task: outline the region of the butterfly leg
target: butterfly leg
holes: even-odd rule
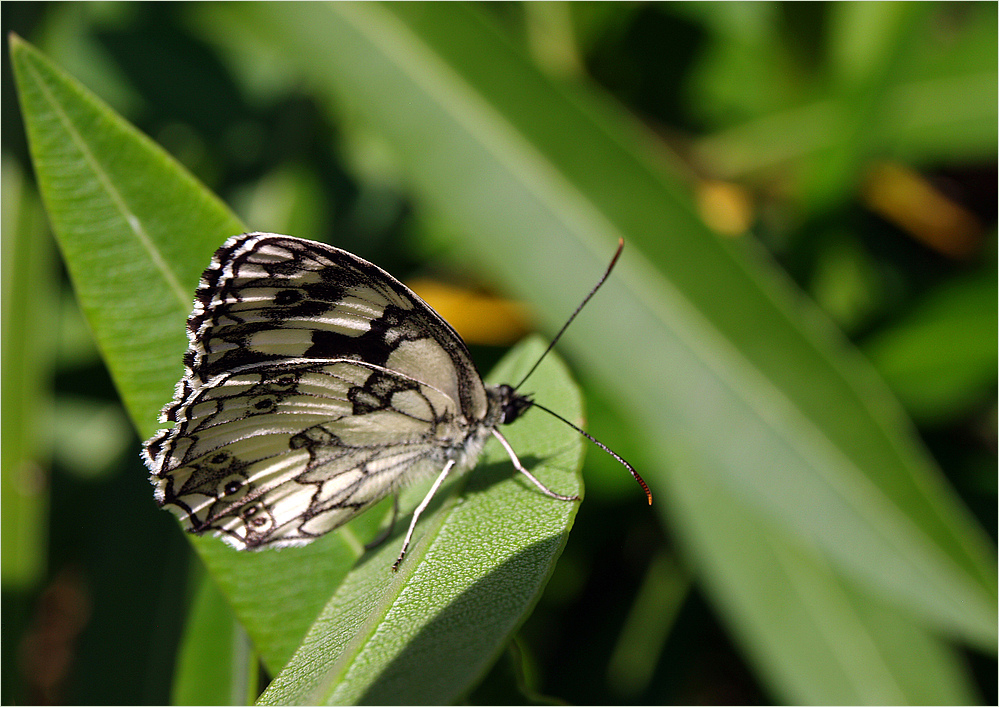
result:
[[[386,528],[375,538],[366,544],[363,548],[367,551],[379,546],[389,537],[394,529],[398,514],[398,491],[393,496],[393,510],[390,522]]]
[[[429,491],[414,512],[413,517],[404,540],[399,556],[392,566],[392,570],[396,572],[406,553],[418,520],[423,511],[425,510],[455,464],[455,460],[449,460]]]
[[[559,500],[568,501],[573,501],[580,500],[579,495],[567,496],[556,493],[547,488],[544,484],[529,472],[521,463],[511,446],[503,436],[496,429],[492,429],[492,433],[500,442],[508,453],[515,468],[532,482],[544,493],[548,496]]]

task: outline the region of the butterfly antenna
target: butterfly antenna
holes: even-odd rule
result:
[[[619,258],[624,246],[624,239],[620,237],[617,249],[608,266],[599,280],[571,315],[552,340],[546,349],[528,372],[516,386],[512,390],[518,390],[533,373],[547,354],[552,350],[565,331],[583,308],[607,279]],[[628,467],[637,478],[637,474],[622,458],[614,456]],[[609,450],[591,437],[590,439],[612,454]]]
[[[652,505],[652,495],[650,490],[646,483],[634,468],[628,462],[615,452],[598,440],[568,420],[557,413],[535,402],[532,407],[538,408],[558,419],[585,437],[620,463],[626,467],[639,484],[645,493],[647,497],[649,505]]]

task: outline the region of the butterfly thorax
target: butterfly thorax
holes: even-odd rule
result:
[[[487,402],[486,415],[480,420],[465,420],[458,425],[461,430],[460,438],[449,446],[442,460],[454,459],[460,469],[466,469],[473,465],[496,427],[502,424],[509,424],[515,420],[533,404],[530,398],[518,393],[509,385],[503,384],[498,386],[484,386]]]

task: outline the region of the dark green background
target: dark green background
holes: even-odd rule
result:
[[[916,147],[878,146],[870,154],[907,165],[980,222],[969,253],[958,258],[929,247],[865,203],[864,170],[841,169],[806,152],[786,161],[780,134],[753,145],[756,168],[727,174],[702,158],[740,126],[830,97],[836,84],[828,49],[835,44],[835,12],[825,3],[773,5],[742,20],[767,25],[741,45],[737,13],[702,4],[593,4],[571,7],[577,64],[553,62],[544,68],[570,82],[595,82],[670,146],[697,176],[737,183],[752,200],[751,230],[794,280],[884,372],[949,481],[995,539],[996,519],[995,281],[996,136],[943,131],[927,135]],[[37,355],[51,366],[52,422],[40,437],[38,460],[47,471],[48,505],[42,564],[4,583],[3,598],[3,703],[166,703],[191,583],[192,554],[170,515],[156,511],[138,452],[139,443],[76,310],[52,246],[45,245],[59,297],[43,315],[52,348]],[[4,3],[2,25],[32,42],[185,164],[248,222],[296,235],[328,238],[403,278],[436,270],[425,258],[436,251],[433,220],[415,211],[407,190],[388,181],[366,180],[347,158],[336,117],[278,61],[254,86],[233,71],[214,26],[187,4]],[[519,642],[541,693],[574,703],[769,703],[789,700],[756,672],[695,583],[666,609],[677,614],[664,644],[651,643],[656,667],[635,693],[624,691],[607,673],[641,586],[666,572],[685,588],[685,561],[625,474],[595,452],[587,458],[588,495],[546,595],[521,631]],[[971,76],[996,69],[996,5],[951,3],[929,6],[914,34],[927,78],[951,76],[947,62],[963,62]],[[972,293],[959,301],[968,317],[968,349],[991,351],[992,358],[947,362],[933,318],[920,308],[955,291]],[[15,176],[31,189],[31,172],[6,50],[3,74],[4,198]],[[516,2],[479,7],[524,48],[544,19]],[[470,699],[483,704],[523,701],[506,654]],[[585,381],[590,430],[629,457],[629,442],[595,389]],[[983,703],[996,702],[995,657],[962,649]],[[922,367],[886,344],[915,314],[924,317],[924,341],[915,330],[910,346],[927,353]],[[474,348],[481,370],[488,370],[502,350]],[[995,113],[995,80],[980,101]],[[153,544],[167,561],[151,563],[144,550]],[[89,420],[99,432],[73,437]],[[936,310],[941,322],[950,321],[945,303]],[[867,116],[857,114],[859,140]]]

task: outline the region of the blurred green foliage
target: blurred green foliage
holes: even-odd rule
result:
[[[501,146],[497,163],[546,165],[528,191],[547,204],[564,199],[565,183],[630,238],[617,278],[655,301],[660,276],[720,331],[690,339],[716,357],[732,348],[773,388],[788,396],[845,457],[872,425],[844,415],[827,370],[844,371],[844,390],[875,391],[863,404],[895,421],[895,402],[853,358],[866,357],[917,426],[920,442],[910,447],[908,422],[885,424],[916,490],[870,475],[817,477],[831,484],[883,483],[890,501],[856,513],[876,530],[868,537],[823,505],[810,506],[795,474],[771,486],[709,467],[700,441],[753,470],[753,450],[739,446],[748,416],[717,417],[718,438],[697,417],[717,391],[676,399],[686,377],[700,381],[679,355],[649,358],[642,335],[612,338],[641,312],[593,309],[565,346],[587,397],[588,430],[649,472],[659,514],[647,511],[626,473],[601,454],[588,454],[583,474],[589,490],[547,591],[512,644],[469,698],[472,703],[539,701],[668,703],[996,701],[994,626],[979,633],[904,582],[864,575],[876,564],[857,541],[897,527],[900,558],[916,536],[931,538],[884,573],[929,572],[926,584],[971,592],[961,581],[984,567],[981,595],[995,602],[996,452],[996,6],[990,3],[692,4],[545,3],[322,12],[313,6],[128,3],[8,3],[2,27],[24,37],[187,167],[252,228],[325,240],[374,261],[402,278],[428,273],[505,289],[532,302],[535,319],[550,333],[588,283],[569,260],[598,261],[614,244],[528,224],[504,237],[507,213],[532,206],[494,171],[495,203],[446,203],[464,187],[449,166],[474,154],[423,154],[435,136],[404,137],[445,118]],[[248,640],[202,572],[171,517],[156,510],[120,393],[145,435],[153,421],[142,413],[162,393],[159,380],[142,391],[107,372],[45,230],[7,51],[3,55],[3,136],[3,702],[149,703],[236,700],[256,678],[247,674]],[[662,388],[646,385],[647,405],[602,366],[661,372]],[[644,211],[642,173],[611,149],[641,150],[664,211]],[[460,110],[431,115],[432,99],[457,75],[471,88]],[[369,68],[394,57],[422,91]],[[962,569],[952,575],[920,561],[937,553]],[[487,371],[503,351],[477,346],[479,368]],[[756,413],[779,429],[786,420],[775,406]],[[815,348],[802,355],[781,320]],[[217,242],[186,264],[196,276]],[[705,223],[717,232],[722,253],[700,233]],[[609,283],[604,303],[630,302]],[[763,318],[754,298],[780,303]],[[664,332],[687,310],[666,310]],[[827,335],[830,320],[852,343]],[[795,428],[789,447],[812,439]],[[978,551],[984,526],[994,546]],[[591,216],[573,205],[555,213]],[[651,413],[659,393],[673,400]],[[757,406],[784,399],[762,393]]]

